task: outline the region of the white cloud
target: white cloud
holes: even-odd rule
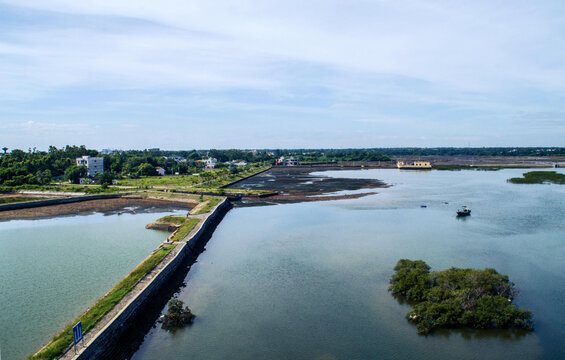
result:
[[[200,119],[203,110],[263,114],[293,114],[305,123],[315,115],[340,118],[369,128],[376,123],[392,127],[403,126],[441,127],[446,139],[460,139],[447,116],[459,116],[462,112],[475,113],[472,126],[489,128],[488,117],[511,117],[518,112],[553,112],[565,92],[565,3],[558,1],[535,3],[523,1],[389,1],[224,1],[214,0],[189,2],[178,0],[144,1],[108,0],[0,0],[14,9],[28,8],[37,23],[2,27],[0,34],[0,101],[4,108],[19,108],[24,115],[29,109],[22,105],[36,100],[70,102],[69,97],[59,92],[117,92],[125,95],[97,99],[95,93],[87,110],[115,112],[115,117],[131,115],[133,109],[162,108],[162,118],[176,121],[180,118]],[[54,111],[41,103],[39,111]],[[431,106],[439,114],[437,118],[431,115]],[[547,94],[553,95],[553,102],[545,99]],[[125,107],[130,109],[129,114],[120,113]],[[181,113],[169,112],[170,105]]]
[[[149,86],[254,86],[260,88],[274,84],[267,78],[274,61],[298,61],[325,64],[345,70],[400,76],[423,80],[458,90],[489,91],[508,87],[524,82],[532,86],[564,90],[564,54],[551,40],[561,41],[562,17],[552,11],[562,8],[559,3],[536,6],[522,5],[513,2],[422,2],[418,1],[288,2],[227,2],[221,1],[189,2],[170,0],[158,1],[40,1],[18,0],[14,5],[68,13],[141,19],[162,24],[166,29],[153,28],[150,32],[125,30],[122,34],[106,34],[92,30],[70,29],[29,33],[24,41],[36,51],[39,45],[44,59],[59,62],[75,81],[82,80],[90,68],[93,75],[103,75],[125,81],[145,82]],[[547,21],[547,16],[552,14],[555,21]],[[546,63],[554,63],[552,68],[545,67]],[[64,72],[55,67],[59,76]]]

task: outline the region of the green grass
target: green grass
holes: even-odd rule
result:
[[[107,294],[82,315],[66,327],[63,331],[56,335],[50,343],[36,354],[30,357],[30,359],[54,359],[61,355],[73,342],[73,337],[72,328],[78,321],[82,322],[83,331],[86,333],[91,329],[127,294],[133,289],[135,285],[165,257],[174,247],[174,245],[163,247],[146,259],[128,275],[124,278]]]
[[[190,175],[166,175],[164,176],[158,176],[144,177],[137,179],[123,179],[117,181],[117,185],[124,186],[151,187],[151,186],[164,187],[189,187],[194,186],[205,180],[202,176]]]
[[[214,193],[219,195],[223,195],[232,193],[257,194],[268,193],[268,190],[255,190],[235,189],[221,188],[233,182],[234,182],[253,175],[270,168],[270,166],[250,166],[249,168],[236,174],[231,174],[228,168],[204,170],[198,175],[174,175],[145,177],[137,179],[126,179],[118,180],[117,186],[132,186],[138,189],[151,189],[168,188],[171,192],[178,191],[188,192],[196,194],[203,192]]]
[[[180,227],[174,232],[172,237],[171,238],[172,241],[179,241],[186,237],[191,230],[199,223],[200,219],[196,218],[186,218],[186,219]]]
[[[0,186],[0,193],[11,193],[20,190],[46,191],[57,192],[83,192],[88,194],[111,193],[121,190],[111,187],[103,188],[98,185],[85,185],[63,184],[39,185],[31,185],[27,184],[29,185],[24,185],[11,187],[7,186]]]
[[[180,216],[171,215],[160,218],[154,222],[161,223],[180,224],[181,224],[184,222],[186,218],[184,216]]]
[[[260,166],[258,167],[251,167],[250,169],[240,172],[236,174],[231,174],[228,172],[223,171],[223,176],[219,176],[216,178],[207,182],[201,184],[196,187],[208,189],[213,188],[219,188],[226,185],[231,183],[253,175],[270,168],[270,166]]]
[[[208,199],[206,203],[196,214],[203,214],[209,212],[213,207],[217,205],[220,200],[220,198],[212,197]]]
[[[18,196],[16,197],[10,197],[0,198],[0,204],[6,204],[15,203],[26,202],[31,201],[44,200],[44,198],[30,197]]]
[[[507,181],[517,184],[540,184],[544,183],[565,184],[565,174],[556,173],[555,171],[533,171],[524,173],[522,178],[512,178]]]

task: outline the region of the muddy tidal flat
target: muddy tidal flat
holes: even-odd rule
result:
[[[239,205],[248,206],[281,203],[296,203],[300,202],[354,199],[378,193],[374,189],[389,187],[385,183],[377,179],[362,179],[342,177],[330,177],[318,172],[326,170],[338,170],[338,174],[342,172],[345,174],[353,170],[341,170],[335,167],[328,168],[318,167],[275,167],[268,171],[240,182],[231,187],[235,189],[260,190],[269,190],[278,192],[278,195],[261,198],[244,198]]]
[[[91,200],[80,202],[39,207],[5,211],[0,211],[0,221],[19,219],[39,219],[60,216],[87,215],[98,212],[107,215],[127,213],[141,213],[158,211],[163,212],[181,209],[190,210],[194,205],[193,203],[179,202],[174,202],[166,200],[154,199],[147,199],[122,197],[120,198]]]

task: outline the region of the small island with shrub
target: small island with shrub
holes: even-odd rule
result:
[[[507,181],[516,184],[539,184],[548,183],[561,184],[565,184],[565,175],[558,173],[554,171],[532,171],[523,174],[523,177],[519,178],[511,178]]]
[[[186,325],[191,324],[195,316],[193,314],[189,308],[184,306],[183,301],[177,299],[173,299],[168,302],[168,313],[164,317],[162,327],[167,330],[172,330],[183,327]]]
[[[405,316],[416,325],[420,334],[427,334],[437,328],[444,328],[467,327],[484,329],[493,328],[516,328],[528,330],[533,330],[532,312],[524,309],[518,309],[512,302],[517,293],[514,283],[510,282],[506,275],[499,274],[496,270],[488,268],[483,270],[471,269],[451,268],[447,270],[430,272],[430,267],[422,260],[400,259],[394,269],[396,273],[391,277],[389,289],[394,296],[403,298],[413,305],[412,309]]]

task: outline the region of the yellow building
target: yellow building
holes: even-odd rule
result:
[[[431,163],[427,161],[414,161],[410,162],[398,161],[396,166],[400,169],[404,169],[423,170],[430,170],[432,167]]]

